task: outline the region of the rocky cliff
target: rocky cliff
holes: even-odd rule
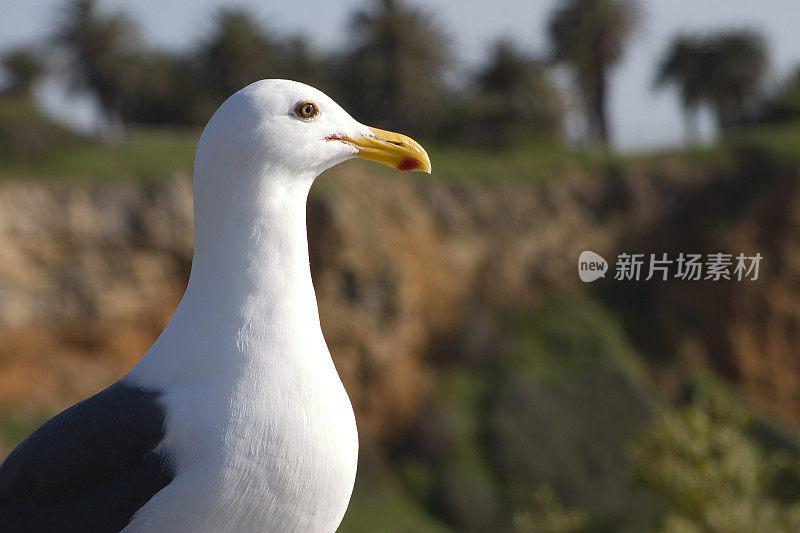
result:
[[[591,171],[574,170],[544,185],[435,182],[418,177],[371,175],[361,164],[348,164],[323,176],[313,189],[308,212],[311,263],[325,335],[356,410],[361,431],[390,440],[411,421],[427,390],[436,383],[436,365],[453,357],[482,357],[496,341],[488,314],[533,309],[556,292],[581,284],[575,272],[579,252],[588,248],[611,259],[620,251],[759,251],[766,257],[759,282],[654,282],[625,285],[607,279],[599,288],[629,321],[633,335],[658,366],[666,360],[711,369],[740,384],[753,396],[800,424],[800,359],[797,355],[800,313],[800,247],[798,239],[798,169],[790,166],[774,170],[774,179],[762,179],[742,165],[716,169],[669,158]],[[2,182],[0,195],[0,411],[49,414],[95,392],[126,372],[149,346],[169,318],[181,296],[192,260],[191,181],[185,177],[146,183]],[[670,339],[667,345],[647,345],[653,338]]]

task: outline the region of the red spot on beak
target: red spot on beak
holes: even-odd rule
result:
[[[401,171],[407,171],[412,170],[420,166],[420,161],[416,159],[408,157],[403,160],[400,164],[398,164],[396,168]]]

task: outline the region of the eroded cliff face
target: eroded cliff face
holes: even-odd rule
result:
[[[657,284],[652,294],[658,313],[654,325],[668,342],[661,349],[693,367],[701,366],[738,384],[749,397],[800,427],[800,167],[792,163],[776,168],[757,153],[744,152],[738,155],[736,170],[716,176],[683,200],[680,208],[665,215],[658,227],[637,237],[638,242],[645,240],[661,250],[694,250],[706,253],[723,252],[753,254],[759,253],[763,256],[757,281],[745,281]]]
[[[664,161],[624,170],[564,176],[544,187],[525,184],[435,183],[418,177],[371,175],[361,164],[348,164],[321,177],[309,202],[310,255],[325,336],[355,407],[361,431],[391,441],[413,418],[427,390],[436,384],[436,363],[466,352],[485,352],[494,340],[483,322],[483,309],[530,310],[556,292],[578,284],[576,257],[587,248],[611,259],[620,251],[691,251],[692,247],[762,252],[767,266],[759,283],[648,284],[644,294],[657,311],[646,325],[674,338],[672,356],[719,372],[742,384],[753,395],[800,423],[800,359],[796,351],[800,313],[800,246],[797,235],[799,194],[796,173],[743,189],[746,179]],[[153,342],[180,299],[189,273],[192,247],[190,179],[182,177],[155,183],[1,183],[0,192],[0,412],[52,413],[97,391],[124,374]],[[741,210],[723,213],[723,201],[714,202],[715,194],[740,195]]]
[[[176,179],[149,186],[134,184],[61,183],[53,182],[24,183],[4,182],[0,187],[0,412],[11,410],[35,416],[52,413],[103,388],[124,374],[138,359],[160,331],[181,296],[191,260],[192,240],[190,180]]]

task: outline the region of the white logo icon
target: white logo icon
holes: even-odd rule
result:
[[[578,264],[578,271],[580,279],[584,282],[592,282],[600,278],[604,278],[608,268],[608,263],[603,257],[594,252],[586,250],[582,252],[579,257]]]

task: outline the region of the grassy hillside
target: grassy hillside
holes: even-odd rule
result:
[[[194,154],[201,130],[159,129],[132,129],[113,142],[103,142],[97,138],[80,135],[42,116],[31,102],[24,99],[0,97],[0,178],[38,179],[42,178],[107,180],[112,179],[146,180],[191,173]],[[423,141],[433,162],[434,172],[428,179],[446,181],[515,182],[544,183],[577,169],[591,172],[620,165],[651,165],[676,159],[686,160],[696,165],[718,168],[730,164],[733,151],[744,147],[766,151],[777,160],[794,161],[800,159],[800,124],[790,124],[780,127],[753,129],[733,134],[726,142],[709,146],[625,156],[603,151],[573,150],[552,141],[534,141],[498,148],[451,145]]]

